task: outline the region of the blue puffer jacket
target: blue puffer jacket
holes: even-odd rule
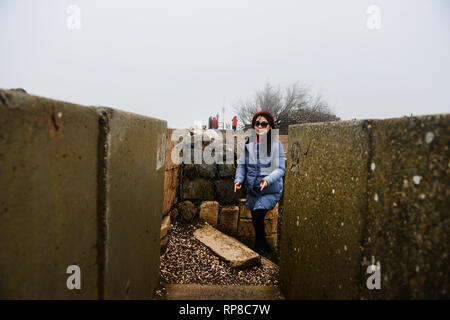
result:
[[[282,178],[285,173],[285,159],[283,146],[279,140],[273,139],[271,156],[269,157],[263,152],[259,153],[261,143],[254,141],[248,143],[244,143],[238,162],[234,183],[240,182],[241,184],[245,184],[247,193],[246,200],[246,206],[249,210],[262,209],[273,209],[282,196],[283,188],[283,182]],[[263,178],[267,181],[268,187],[260,191],[260,184]]]

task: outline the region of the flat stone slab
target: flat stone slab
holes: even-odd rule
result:
[[[275,286],[257,286],[247,285],[243,286],[227,285],[210,285],[188,284],[165,284],[167,295],[167,300],[284,300],[284,297],[279,288]]]
[[[237,240],[219,231],[211,226],[208,225],[196,230],[194,233],[194,237],[203,243],[224,260],[232,267],[249,267],[255,265],[260,264],[260,255],[249,248]]]

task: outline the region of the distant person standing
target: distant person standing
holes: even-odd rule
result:
[[[211,115],[208,120],[208,129],[212,129],[213,127],[213,119]]]
[[[237,124],[238,120],[236,116],[234,116],[232,120],[232,127],[233,131],[236,131]]]
[[[214,117],[213,120],[213,127],[214,129],[218,129],[218,121],[216,117]]]

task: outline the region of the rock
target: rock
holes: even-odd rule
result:
[[[251,212],[246,206],[246,199],[239,199],[240,217],[241,218],[247,219],[251,219]],[[275,207],[271,210],[270,210],[266,213],[265,218],[266,220],[271,219],[278,219],[278,202]]]
[[[268,268],[277,269],[279,268],[279,266],[270,260],[266,258],[263,256],[261,256],[261,263],[264,268]]]
[[[240,217],[240,218],[251,219],[251,212],[246,206],[246,199],[239,199]]]
[[[175,221],[175,220],[178,215],[178,210],[175,206],[169,213],[171,221],[171,222]]]
[[[184,201],[178,204],[178,210],[181,215],[182,219],[187,222],[189,222],[193,220],[197,213],[197,209],[192,202],[188,201]]]
[[[215,198],[219,203],[228,204],[238,203],[239,199],[240,198],[241,198],[246,195],[242,192],[243,187],[235,193],[234,192],[234,180],[232,179],[225,179],[223,180],[218,180],[214,182],[216,189],[216,198]]]
[[[278,219],[265,219],[264,223],[265,227],[265,231],[266,235],[269,235],[275,233],[276,235],[277,231],[277,225]]]
[[[168,231],[169,230],[171,225],[170,224],[170,215],[165,215],[167,216],[163,217],[161,227],[161,233],[160,238],[162,238],[166,236]]]
[[[13,89],[11,89],[9,90],[19,92],[24,93],[28,93],[22,88],[15,88]]]
[[[253,224],[251,219],[241,219],[239,220],[238,231],[238,236],[242,238],[246,238],[252,240],[256,239],[255,238],[255,233]]]
[[[260,264],[260,256],[255,252],[237,240],[224,234],[211,226],[208,225],[199,229],[194,232],[194,237],[203,243],[226,262],[230,267],[248,267]]]
[[[221,208],[218,229],[228,234],[235,235],[237,234],[239,207],[237,206],[225,206]]]
[[[183,180],[183,188],[182,186],[183,194],[183,199],[207,200],[214,199],[214,185],[212,181],[202,178],[198,177],[192,180],[185,178]]]
[[[216,176],[217,168],[216,164],[200,164],[202,165],[197,165],[197,169],[199,174],[201,177],[210,178],[215,178]]]
[[[276,233],[275,234],[267,235],[266,236],[266,240],[269,246],[276,251],[278,251],[278,237]]]
[[[236,168],[234,164],[219,164],[217,165],[218,169],[218,173],[220,178],[233,177],[233,181],[234,181],[234,177],[236,173]]]
[[[254,227],[251,219],[240,219],[239,222],[238,231],[238,235],[239,237],[243,237],[251,239],[254,239],[255,235]],[[265,220],[264,222],[265,230],[266,235],[276,234],[277,232],[277,220],[273,219],[269,220]]]
[[[167,213],[170,209],[177,201],[177,194],[179,177],[178,176],[179,172],[179,168],[175,168],[173,169],[165,170],[164,175],[165,175],[164,182],[164,195],[162,212]]]
[[[164,236],[166,237],[161,238],[160,245],[160,253],[164,253],[167,248],[168,240],[168,235]]]
[[[193,164],[185,164],[183,167],[183,176],[188,178],[191,179],[195,179],[198,175],[197,166]]]
[[[219,203],[216,201],[205,201],[201,203],[200,207],[199,218],[207,222],[215,227],[217,227],[218,217]]]
[[[265,219],[278,219],[278,204],[280,203],[277,203],[275,207],[272,210],[268,211],[265,217]]]

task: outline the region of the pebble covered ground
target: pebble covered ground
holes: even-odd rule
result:
[[[204,226],[205,222],[199,222],[195,224],[190,224],[176,221],[172,224],[168,233],[169,237],[167,248],[161,255],[160,262],[160,285],[155,294],[154,299],[160,300],[166,298],[166,294],[163,283],[180,284],[225,285],[271,285],[278,286],[278,267],[274,264],[270,264],[264,263],[258,266],[240,269],[230,267],[211,250],[194,237],[193,233],[196,229]]]

